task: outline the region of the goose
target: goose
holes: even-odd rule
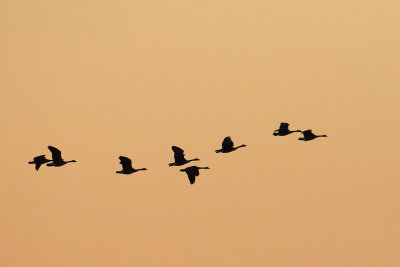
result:
[[[275,130],[273,134],[275,136],[285,136],[295,132],[301,132],[301,130],[297,130],[293,131],[289,130],[289,123],[282,122],[280,125],[279,129]]]
[[[116,173],[125,174],[131,174],[138,171],[143,170],[147,170],[146,168],[136,169],[135,170],[132,166],[132,162],[130,158],[122,156],[120,156],[119,159],[122,166],[122,170],[120,171],[116,171]]]
[[[56,148],[52,146],[48,146],[48,149],[51,151],[52,155],[52,163],[48,163],[47,166],[50,166],[59,167],[71,162],[76,162],[76,160],[64,161],[62,157],[61,156],[61,151]]]
[[[41,165],[46,163],[49,162],[53,161],[48,159],[44,156],[46,155],[39,155],[41,156],[37,156],[32,159],[34,160],[27,163],[31,164],[35,164],[35,168],[37,172],[38,171]]]
[[[302,131],[304,137],[299,138],[298,140],[305,141],[309,141],[319,137],[327,137],[327,135],[317,135],[313,134],[311,130],[310,129],[308,130]]]
[[[216,153],[228,153],[234,151],[239,148],[243,147],[247,147],[246,146],[245,144],[239,145],[241,146],[234,147],[234,144],[230,136],[226,137],[225,137],[222,143],[222,149],[215,150]]]
[[[186,160],[184,156],[184,150],[176,146],[172,146],[171,149],[173,150],[174,154],[174,158],[175,162],[167,164],[170,166],[181,166],[192,161],[197,161],[200,159],[196,158],[190,160]]]
[[[182,172],[186,172],[186,173],[190,182],[190,184],[194,184],[196,176],[199,176],[199,169],[211,169],[208,167],[203,167],[192,166],[179,170]]]

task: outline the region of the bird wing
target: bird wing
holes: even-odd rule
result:
[[[119,157],[120,161],[121,166],[122,164],[123,171],[133,170],[132,169],[132,163],[131,159],[128,158],[123,156],[121,156]]]
[[[40,167],[42,164],[41,162],[37,162],[36,161],[35,166],[36,171],[38,171]]]
[[[189,167],[183,170],[186,172],[186,173],[190,182],[190,184],[194,184],[195,183],[195,179],[196,175],[195,172],[194,172],[192,167]]]
[[[233,141],[232,141],[231,137],[227,136],[229,137],[225,137],[222,143],[222,148],[224,149],[228,149],[233,147],[234,145]]]
[[[185,160],[184,155],[184,150],[178,147],[174,146],[171,147],[174,153],[174,158],[176,163],[177,162],[184,161]]]
[[[186,172],[188,176],[189,180],[191,184],[195,183],[195,177],[198,176],[199,176],[199,168],[196,166],[193,166],[186,168]]]
[[[315,136],[312,132],[311,130],[306,130],[302,132],[304,136],[304,138],[308,139],[314,137]]]
[[[195,182],[195,178],[196,176],[192,173],[187,172],[188,178],[190,182],[190,184],[194,184]]]
[[[34,157],[34,161],[39,162],[46,161],[47,159],[46,160],[45,155],[42,155]]]
[[[52,157],[53,161],[63,161],[62,157],[61,156],[61,151],[56,148],[52,146],[48,146],[48,148],[51,152],[52,153]]]
[[[283,121],[280,125],[280,126],[279,130],[282,131],[289,131],[289,127],[288,129],[289,125],[289,123],[285,123]]]

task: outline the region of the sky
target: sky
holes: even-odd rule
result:
[[[256,0],[244,1],[211,0],[193,1],[173,0],[123,1],[85,0],[53,1],[47,0],[25,1],[2,0],[0,4],[1,169],[0,174],[0,266],[14,267],[95,266],[172,266],[377,267],[400,267],[400,221],[399,166],[400,33],[399,1],[379,1]],[[184,148],[187,158],[201,158],[194,165],[211,168],[203,170],[193,186],[179,167],[167,167],[173,160],[172,145]],[[35,156],[45,154],[49,157],[48,144],[59,148],[65,160],[77,160],[60,168],[42,166],[38,173],[28,162]],[[329,135],[309,142],[299,142],[297,133],[282,138],[271,135],[281,122],[289,122],[292,129],[312,129],[314,133]],[[130,175],[115,174],[121,167],[117,158],[121,155],[132,158],[133,167],[149,169]],[[231,136],[236,145],[248,145],[230,154],[215,154],[225,136]]]

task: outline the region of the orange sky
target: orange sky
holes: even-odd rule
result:
[[[48,0],[20,1],[3,0],[0,4],[1,139],[0,230],[0,266],[48,267],[61,266],[158,266],[391,267],[400,267],[399,134],[400,5],[398,1],[277,1],[186,1],[180,0],[118,1],[52,1]],[[173,158],[171,145],[183,147],[188,158],[199,157],[198,166],[209,166],[211,170],[203,170],[193,187],[178,167],[167,167]],[[62,149],[64,159],[79,161],[60,168],[43,167],[37,172],[27,162],[37,155],[48,154],[48,144]],[[316,133],[330,136],[305,143],[297,141],[298,134],[282,137],[271,136],[281,121],[290,122],[293,129],[312,129]],[[150,169],[129,176],[114,174],[120,168],[118,155],[132,157],[133,167]],[[238,145],[245,143],[247,147],[226,155],[213,153],[228,134]]]

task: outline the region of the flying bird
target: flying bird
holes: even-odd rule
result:
[[[173,150],[174,154],[174,158],[175,162],[171,163],[169,163],[169,166],[181,166],[192,161],[197,161],[200,159],[196,158],[190,160],[186,160],[184,156],[184,150],[176,146],[172,146],[171,149]]]
[[[275,130],[273,134],[275,136],[285,136],[295,132],[301,132],[301,130],[297,130],[293,131],[289,130],[289,123],[282,122],[280,125],[279,129]]]
[[[317,135],[313,134],[311,130],[304,130],[306,131],[302,131],[303,135],[304,136],[300,138],[297,140],[305,141],[309,141],[319,137],[327,137],[327,135]]]
[[[196,176],[199,176],[199,169],[209,169],[209,167],[203,167],[192,166],[179,170],[182,172],[186,172],[186,173],[191,184],[194,184]]]
[[[143,170],[147,170],[146,168],[136,169],[135,170],[132,166],[132,162],[130,158],[122,156],[120,156],[119,159],[120,159],[120,163],[122,166],[122,170],[120,171],[116,171],[116,173],[125,174],[131,174],[138,171]]]
[[[61,151],[56,148],[52,146],[48,146],[48,149],[51,151],[52,155],[52,163],[48,163],[47,166],[52,166],[59,167],[71,162],[76,162],[75,160],[65,161],[63,159],[61,155]]]
[[[222,143],[222,149],[215,150],[216,153],[228,153],[234,151],[239,148],[242,147],[246,147],[246,145],[245,144],[239,145],[241,146],[234,147],[234,144],[230,136],[226,137],[225,137]]]
[[[52,161],[48,159],[44,156],[46,155],[39,155],[41,156],[34,157],[33,161],[27,162],[30,164],[35,164],[35,168],[37,172],[38,171],[41,165],[47,163],[47,162],[51,162]]]

